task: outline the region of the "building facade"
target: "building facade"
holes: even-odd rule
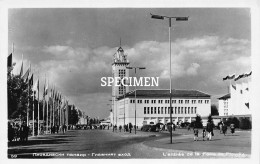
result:
[[[169,90],[136,90],[136,104],[135,101],[135,91],[130,92],[125,94],[125,98],[122,96],[118,98],[117,105],[117,116],[114,124],[120,125],[129,124],[130,122],[135,126],[135,111],[136,113],[136,125],[140,127],[145,124],[150,124],[152,121],[154,124],[159,123],[167,124],[166,123],[170,122],[170,99],[169,101],[170,94]],[[197,115],[204,116],[208,116],[211,112],[210,103],[211,105],[210,95],[199,91],[193,90],[172,90],[172,108],[173,106],[172,115],[172,122],[177,125],[183,122],[190,122],[194,120]]]
[[[231,84],[229,88],[229,93],[219,98],[219,116],[223,116],[242,115],[251,115],[252,113],[252,112],[249,105],[250,103],[250,84],[252,83],[242,83],[240,84]]]
[[[114,81],[112,88],[112,113],[110,116],[111,123],[118,126],[121,125],[125,125],[131,123],[135,126],[135,120],[137,126],[141,126],[145,124],[155,123],[166,123],[170,122],[170,99],[169,101],[170,94],[169,89],[155,90],[136,90],[136,104],[135,101],[135,91],[129,92],[129,86],[116,86]],[[211,112],[211,105],[210,95],[196,90],[177,90],[173,89],[172,92],[172,119],[173,123],[178,124],[184,122],[191,122],[197,115],[204,116],[208,116]],[[125,77],[129,77],[129,71],[126,67],[130,64],[123,50],[120,46],[114,55],[114,59],[112,65],[112,78],[120,77],[121,79]],[[129,83],[128,81],[124,81],[125,84]]]

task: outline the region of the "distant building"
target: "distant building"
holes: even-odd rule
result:
[[[170,101],[169,99],[170,95],[169,90],[137,90],[136,95],[136,125],[141,126],[144,124],[149,124],[150,122],[157,123],[162,123],[164,124],[170,122]],[[190,122],[194,120],[197,115],[204,116],[208,116],[211,112],[211,107],[210,95],[196,90],[172,90],[172,105],[173,109],[172,114],[172,119],[173,123],[178,124],[185,122]],[[116,105],[117,117],[117,124],[119,125],[127,124],[131,122],[134,126],[135,122],[135,90],[126,94],[124,99],[124,96],[119,97]]]
[[[243,83],[239,84],[231,84],[229,88],[229,93],[219,98],[219,116],[223,116],[242,115],[251,115],[252,113],[251,109],[250,108],[250,84],[252,83]]]
[[[163,89],[161,90],[137,90],[136,95],[136,125],[140,127],[144,124],[149,124],[150,122],[157,123],[164,123],[170,122],[170,99],[169,101],[170,94],[169,89]],[[184,122],[190,122],[195,119],[196,115],[204,116],[208,116],[211,112],[211,104],[210,95],[196,90],[184,90],[172,89],[172,105],[173,109],[172,114],[172,119],[173,123],[178,124]],[[115,82],[112,87],[112,112],[110,116],[111,123],[118,126],[131,123],[135,126],[135,91],[129,92],[129,86],[115,86]],[[112,78],[120,77],[121,79],[125,77],[129,77],[129,70],[125,68],[130,64],[122,48],[123,47],[119,47],[114,56],[114,60],[112,64]],[[125,84],[129,83],[126,80]]]

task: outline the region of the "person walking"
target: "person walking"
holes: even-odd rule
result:
[[[131,123],[129,123],[129,130],[131,134],[132,128],[133,127]]]
[[[224,122],[222,129],[222,131],[225,137],[227,130],[227,126]]]
[[[212,122],[208,122],[206,128],[207,133],[208,132],[207,140],[211,140],[212,139],[213,131],[213,123]]]
[[[202,132],[203,142],[206,135],[206,131],[204,127]]]
[[[230,126],[231,134],[233,135],[235,132],[235,127],[234,123],[231,123]]]
[[[198,135],[199,131],[198,128],[194,127],[193,131],[194,129],[194,141],[198,141]]]
[[[121,124],[119,127],[119,131],[121,132],[122,128]]]

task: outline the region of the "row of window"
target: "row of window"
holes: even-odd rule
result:
[[[188,100],[182,101],[184,100],[177,100],[179,101],[175,100],[172,100],[172,103],[175,104],[178,102],[179,104],[183,104],[184,101],[186,103],[184,104],[189,104],[191,102],[192,104],[196,104],[196,100]],[[156,100],[151,100],[151,104],[156,104]],[[163,100],[157,100],[158,102],[158,104],[162,104],[163,102]],[[149,104],[149,100],[144,100],[145,105],[146,104]],[[170,102],[170,100],[165,100],[165,104],[169,104]],[[203,100],[198,100],[198,103],[201,104],[203,103]],[[209,100],[204,100],[204,103],[207,104],[209,103]],[[131,98],[130,103],[135,103],[135,100],[132,100]],[[138,100],[137,103],[142,103],[142,100]]]
[[[144,107],[144,114],[170,114],[170,107]],[[171,113],[174,114],[197,114],[197,107],[172,107],[172,109]]]

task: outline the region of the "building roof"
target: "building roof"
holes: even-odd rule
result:
[[[210,98],[210,95],[202,92],[201,91],[193,90],[189,90],[173,89],[172,92],[172,97],[175,98],[183,97],[188,98],[186,97],[195,98]],[[165,89],[161,89],[163,90],[137,90],[136,95],[136,97],[141,98],[150,98],[154,97],[159,98],[170,97],[170,93],[169,90]],[[135,97],[135,91],[131,91],[127,93],[126,93],[125,97]],[[117,99],[123,99],[124,97],[125,96],[121,96]]]
[[[221,100],[225,100],[230,98],[230,96],[231,98],[230,93],[229,93],[217,99]]]

